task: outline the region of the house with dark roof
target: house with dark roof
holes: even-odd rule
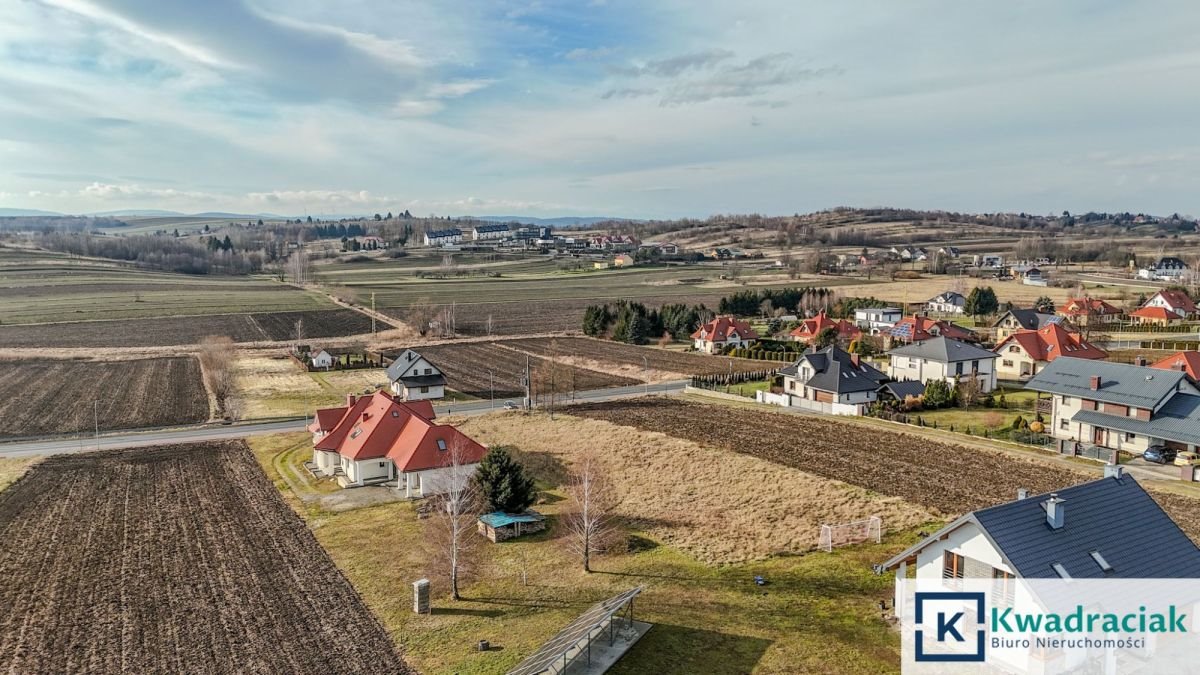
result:
[[[473,241],[496,240],[508,238],[511,232],[509,226],[504,223],[489,223],[476,225],[472,229],[471,233]]]
[[[1159,259],[1149,266],[1138,271],[1138,277],[1143,279],[1171,281],[1180,279],[1188,270],[1188,265],[1180,258],[1173,256],[1164,256]]]
[[[859,355],[849,353],[839,347],[832,345],[820,350],[811,348],[800,356],[794,363],[780,370],[789,406],[840,415],[862,415],[870,404],[876,400],[879,386],[888,379],[886,375],[865,361],[861,360]]]
[[[907,381],[890,381],[883,384],[877,391],[877,396],[880,401],[890,401],[903,402],[909,398],[919,398],[923,396],[925,391],[925,382],[909,380]]]
[[[463,238],[463,232],[457,228],[447,228],[447,229],[427,231],[424,235],[424,244],[427,246],[442,246],[460,243]]]
[[[932,313],[949,314],[963,314],[966,300],[965,296],[960,293],[953,291],[947,291],[927,301],[925,305],[927,311]]]
[[[731,316],[719,316],[704,324],[691,335],[696,350],[710,354],[720,354],[727,348],[746,346],[759,338],[758,334],[753,330],[747,322],[739,320]]]
[[[951,384],[964,382],[971,378],[975,379],[982,393],[993,391],[996,387],[997,379],[994,363],[999,356],[991,351],[972,344],[939,336],[892,349],[888,353],[890,361],[888,375],[895,380],[910,380],[924,382],[931,380],[944,380]]]
[[[1066,324],[1063,326],[1070,331],[1071,327],[1064,318],[1051,313],[1042,313],[1033,308],[1013,308],[1003,313],[993,322],[992,327],[995,332],[997,341],[1003,340],[1013,333],[1022,330],[1038,330],[1052,323]]]
[[[1000,357],[997,367],[997,378],[1007,380],[1025,380],[1032,376],[1048,363],[1063,356],[1085,359],[1103,359],[1107,357],[1107,353],[1084,339],[1080,334],[1070,332],[1058,323],[1051,323],[1038,330],[1020,330],[1013,333],[999,343],[993,349]]]
[[[1173,313],[1186,320],[1196,318],[1198,311],[1194,302],[1186,292],[1176,289],[1164,289],[1157,292],[1143,303],[1142,308],[1160,307]]]
[[[1026,383],[1025,388],[1051,395],[1051,411],[1048,430],[1054,437],[1134,453],[1142,453],[1148,446],[1161,444],[1180,450],[1195,450],[1200,444],[1200,389],[1180,370],[1153,368],[1144,365],[1080,359],[1067,357],[1053,360]]]
[[[317,410],[310,428],[314,438],[314,458],[305,465],[315,476],[332,477],[344,488],[375,484],[391,484],[410,498],[426,497],[443,493],[456,482],[468,479],[488,449],[451,426],[435,424],[433,406],[427,401],[403,402],[382,391],[378,391],[367,397],[348,396],[345,406]]]
[[[390,383],[389,387],[393,395],[404,401],[439,399],[444,397],[446,381],[443,373],[438,367],[412,349],[405,349],[387,366],[386,373]]]
[[[908,606],[902,580],[916,580],[922,589],[960,590],[969,580],[980,579],[1002,586],[1020,579],[1183,579],[1200,577],[1200,550],[1133,477],[1125,474],[1120,466],[1109,466],[1103,478],[1063,488],[1053,493],[1031,496],[1021,489],[1016,500],[965,514],[877,567],[878,572],[894,571],[896,583],[895,615],[908,617],[914,608]]]

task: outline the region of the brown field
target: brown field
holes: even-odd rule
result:
[[[1095,478],[1097,474],[1055,466],[1034,457],[1024,459],[992,449],[950,444],[909,433],[888,431],[831,419],[771,412],[756,409],[658,398],[577,405],[569,409],[572,415],[627,425],[746,454],[900,498],[944,515],[955,515],[1014,499],[1019,487],[1042,493]],[[1154,490],[1154,498],[1193,540],[1200,541],[1200,503],[1194,498]]]
[[[214,335],[227,336],[238,342],[283,341],[296,340],[296,320],[300,320],[304,340],[370,333],[370,318],[350,309],[285,312],[114,320],[18,325],[0,325],[0,348],[148,347],[196,344],[205,337]]]
[[[391,639],[296,514],[287,506],[242,442],[229,442],[59,456],[44,460],[0,496],[0,572],[6,580],[0,589],[0,669],[14,673],[335,673],[411,673],[394,649]]]
[[[448,387],[464,394],[487,399],[491,393],[492,384],[497,398],[523,395],[523,388],[520,383],[526,369],[527,355],[492,343],[469,343],[465,342],[421,347],[420,352],[438,366],[445,374]],[[566,365],[560,365],[555,384],[559,391],[579,391],[637,384],[637,380]],[[530,366],[534,371],[535,384],[541,381],[550,364],[547,360],[534,356],[529,358]],[[489,383],[489,369],[495,374]]]
[[[644,366],[675,379],[681,379],[695,375],[720,374],[731,372],[757,372],[781,367],[785,363],[712,356],[696,353],[679,352],[582,337],[538,338],[505,340],[497,343],[501,345],[538,355],[574,359],[587,366],[609,371],[615,366],[627,367],[632,372],[641,373]]]
[[[603,447],[600,457],[622,500],[615,513],[631,528],[645,531],[705,563],[728,563],[762,559],[777,554],[797,554],[816,548],[821,524],[853,521],[879,515],[888,530],[902,530],[934,520],[931,512],[894,497],[885,497],[857,487],[744,454],[734,454],[699,443],[599,421],[559,416],[552,422],[547,415],[500,414],[471,418],[459,426],[470,436],[490,445],[508,445],[519,449],[518,458],[539,478],[554,486],[563,483],[565,470],[585,447]]]
[[[199,362],[193,356],[119,361],[56,361],[0,362],[0,431],[0,437],[50,434],[94,430],[97,419],[101,430],[146,427],[203,422],[209,418],[208,396],[202,383]]]

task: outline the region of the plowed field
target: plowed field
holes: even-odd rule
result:
[[[481,398],[488,398],[493,384],[496,398],[518,396],[523,394],[522,379],[526,368],[527,354],[489,343],[459,343],[421,347],[420,352],[438,366],[444,373],[449,387],[462,393]],[[579,391],[637,384],[638,380],[561,364],[557,368],[555,386],[561,392],[572,389]],[[536,384],[544,379],[539,373],[544,373],[549,366],[549,362],[536,356],[528,357]],[[489,369],[493,374],[489,384]]]
[[[409,673],[392,641],[301,520],[285,503],[242,443],[232,442],[59,456],[45,460],[0,495],[0,608],[0,671],[14,673],[347,673]]]
[[[209,403],[202,383],[199,362],[192,356],[121,361],[78,361],[54,360],[23,362],[0,362],[0,437],[50,434],[93,430],[97,422],[100,430],[161,426],[202,422],[209,417]]]
[[[552,354],[590,360],[599,363],[641,368],[645,365],[653,370],[677,374],[682,377],[733,372],[756,372],[781,368],[786,363],[705,355],[698,353],[687,353],[581,337],[558,337],[553,339],[537,338],[503,340],[500,344],[538,355]]]

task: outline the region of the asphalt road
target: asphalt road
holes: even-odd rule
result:
[[[304,431],[308,419],[292,419],[256,423],[249,422],[232,425],[208,425],[156,430],[129,430],[104,432],[98,438],[76,436],[0,442],[0,457],[14,457],[70,453],[110,449],[230,439],[266,434]],[[681,393],[688,382],[682,380],[651,384],[576,392],[573,402],[597,402],[648,395]],[[506,398],[494,401],[475,401],[434,406],[438,416],[452,415],[473,416],[503,409]],[[572,399],[568,396],[565,403],[571,403]],[[513,403],[520,404],[520,399],[515,399]]]

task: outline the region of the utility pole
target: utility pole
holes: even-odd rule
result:
[[[494,371],[489,369],[489,378],[490,400],[490,410],[494,410]]]
[[[645,382],[645,395],[649,395],[648,363],[647,356],[643,354],[643,362]]]
[[[527,353],[527,361],[524,378],[525,392],[525,408],[527,411],[532,409],[531,388],[531,368],[529,355]]]
[[[373,335],[377,333],[376,324],[376,296],[375,292],[371,292],[371,306],[372,314],[371,312],[372,333]]]
[[[96,449],[99,450],[98,429],[98,400],[94,400],[94,436],[96,445]]]

